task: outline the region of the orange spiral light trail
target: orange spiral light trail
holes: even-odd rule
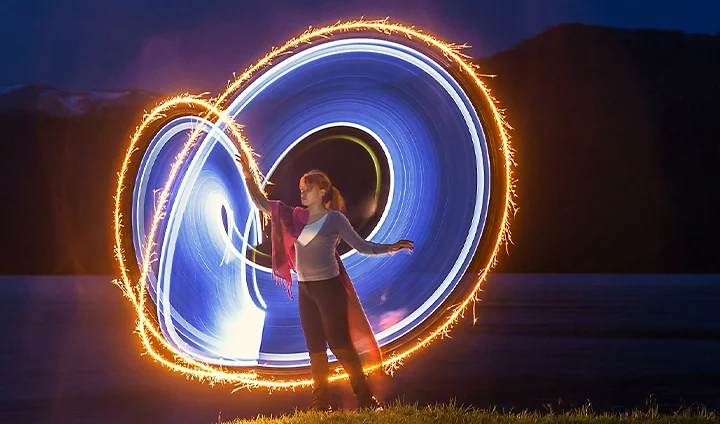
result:
[[[479,89],[488,105],[494,121],[492,130],[499,136],[504,162],[505,191],[502,201],[504,208],[496,241],[490,258],[479,273],[474,287],[463,301],[455,305],[443,323],[427,333],[414,344],[385,358],[382,364],[366,368],[369,372],[381,366],[390,373],[399,368],[405,359],[438,338],[444,337],[470,306],[478,301],[482,283],[496,263],[501,246],[510,242],[509,219],[516,211],[513,172],[514,162],[508,134],[509,127],[489,90],[482,80],[484,76],[461,50],[467,46],[447,43],[412,27],[384,20],[359,20],[344,22],[316,29],[311,28],[280,47],[275,48],[231,82],[225,91],[215,99],[207,100],[187,94],[166,99],[145,116],[132,137],[118,175],[114,204],[115,256],[119,264],[121,277],[113,281],[130,301],[137,314],[136,332],[139,336],[144,349],[153,359],[169,369],[211,384],[230,383],[242,388],[292,389],[313,384],[310,379],[291,379],[285,380],[268,378],[255,371],[238,371],[201,362],[178,350],[167,341],[146,309],[145,283],[157,253],[155,239],[159,223],[165,218],[170,189],[181,167],[196,143],[201,131],[199,127],[194,130],[173,163],[165,185],[159,195],[145,245],[139,280],[132,281],[122,240],[123,216],[122,194],[125,189],[129,166],[148,127],[178,106],[188,106],[203,110],[200,117],[224,124],[226,133],[249,160],[254,177],[261,187],[263,178],[254,159],[254,153],[242,134],[240,126],[223,112],[222,105],[261,69],[272,65],[274,59],[293,53],[293,49],[305,44],[324,39],[338,33],[352,31],[379,32],[390,35],[396,34],[421,41],[440,52],[459,67]],[[348,378],[346,373],[336,373],[330,381]],[[473,324],[478,319],[473,315]]]

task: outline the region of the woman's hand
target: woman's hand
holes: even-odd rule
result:
[[[252,176],[252,172],[248,161],[245,157],[245,156],[239,153],[235,155],[236,161],[240,163],[242,167],[242,171],[246,179],[247,178],[251,178]]]
[[[389,249],[389,252],[393,252],[398,251],[403,249],[407,249],[411,252],[413,251],[414,247],[413,245],[414,241],[404,239],[396,242],[391,245]]]
[[[248,160],[241,154],[236,154],[234,159],[241,164],[245,184],[249,190],[250,197],[259,210],[269,215],[271,214],[269,201],[263,191],[255,180]]]

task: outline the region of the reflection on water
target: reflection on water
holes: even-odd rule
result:
[[[716,409],[720,407],[720,389],[716,384],[720,376],[720,339],[720,276],[612,275],[491,275],[476,311],[478,324],[471,326],[472,310],[454,330],[451,338],[435,343],[410,359],[384,387],[388,401],[403,396],[406,402],[432,403],[456,398],[458,403],[511,408],[542,408],[545,403],[557,403],[569,407],[591,400],[595,409],[643,407],[647,395],[653,394],[663,409],[699,402]],[[1,328],[7,342],[0,344],[0,415],[10,422],[146,422],[212,422],[221,413],[223,418],[288,413],[309,403],[309,391],[265,393],[259,390],[230,394],[231,386],[211,387],[169,372],[141,353],[140,341],[133,332],[134,318],[132,309],[108,276],[53,277],[15,276],[0,278]],[[334,387],[335,396],[349,394],[347,383]]]

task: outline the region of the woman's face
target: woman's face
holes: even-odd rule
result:
[[[321,189],[314,185],[307,185],[303,179],[301,179],[299,184],[301,203],[305,206],[309,206],[318,203],[322,204],[322,198],[325,194],[327,190]]]

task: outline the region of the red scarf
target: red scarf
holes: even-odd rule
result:
[[[308,208],[298,207],[291,207],[278,200],[270,200],[271,218],[272,264],[272,277],[276,284],[283,288],[291,299],[293,299],[291,269],[296,271],[294,243],[307,223],[309,216]],[[382,363],[382,355],[376,339],[362,307],[356,292],[337,250],[335,254],[339,267],[340,272],[339,276],[348,294],[348,321],[352,343],[360,356],[364,366],[375,365]]]

